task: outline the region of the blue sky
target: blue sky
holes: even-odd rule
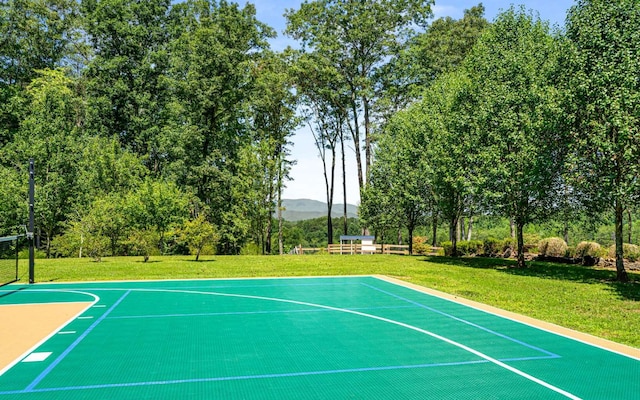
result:
[[[291,171],[292,181],[288,182],[283,197],[292,199],[303,198],[325,201],[326,197],[321,163],[310,132],[302,127],[295,135],[292,140],[294,144],[292,152],[292,158],[298,161]],[[498,0],[484,0],[485,11],[485,17],[491,21],[503,10],[507,9],[512,5],[523,5],[528,9],[538,12],[542,19],[560,27],[564,25],[567,10],[575,4],[575,0],[534,0],[520,1]],[[282,50],[288,45],[295,45],[295,42],[283,35],[286,22],[283,16],[286,9],[298,9],[302,1],[296,0],[249,0],[256,6],[257,16],[259,20],[269,25],[278,32],[278,37],[270,42],[273,50]],[[459,0],[438,0],[432,8],[435,18],[448,16],[457,19],[462,18],[464,10],[476,5],[481,1]],[[351,161],[347,167],[347,202],[353,204],[359,204],[359,199],[355,161]],[[340,203],[342,199],[341,180],[337,180],[336,185],[335,202]],[[355,159],[352,149],[348,155],[351,160]],[[341,171],[338,167],[336,177],[341,177]],[[242,0],[237,1],[242,4]]]

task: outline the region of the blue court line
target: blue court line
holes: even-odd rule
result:
[[[425,305],[373,286],[362,282],[362,285],[369,288],[382,293],[427,310],[463,323],[479,329],[528,348],[545,354],[551,358],[561,358],[561,356],[546,350],[511,337],[466,320]]]
[[[170,314],[148,315],[141,315],[117,316],[109,317],[110,320],[117,319],[133,319],[156,318],[189,317],[225,316],[230,315],[243,315],[266,314],[293,313],[308,313],[329,312],[332,310],[320,309],[302,309],[300,310],[281,310],[259,311],[227,312],[200,313],[184,314]],[[388,309],[397,309],[418,308],[412,305],[406,306],[397,306],[375,307],[349,308],[349,310],[362,311]]]
[[[277,374],[248,375],[221,377],[201,378],[157,381],[121,383],[75,386],[49,388],[29,389],[17,391],[10,391],[0,392],[0,396],[5,395],[79,390],[102,389],[130,387],[138,387],[164,385],[215,382],[261,379],[270,379],[313,376],[336,374],[368,372],[385,371],[442,367],[450,367],[490,363],[488,360],[476,360],[474,361],[465,361],[457,362],[391,366],[328,370],[318,371],[297,372]],[[549,359],[553,357],[527,357],[525,358],[515,358],[499,360],[503,362],[510,362]]]
[[[131,291],[127,291],[99,318],[90,326],[85,331],[82,335],[81,335],[65,350],[42,372],[27,386],[24,392],[30,392],[34,391],[35,386],[39,384],[59,363],[63,361],[70,352],[102,321],[123,301],[130,292]]]

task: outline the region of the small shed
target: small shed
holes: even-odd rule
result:
[[[341,254],[354,254],[358,253],[365,254],[376,254],[375,236],[361,235],[341,235],[340,240]],[[345,252],[342,250],[345,249]]]

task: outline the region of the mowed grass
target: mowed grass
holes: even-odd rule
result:
[[[516,269],[511,261],[502,259],[386,256],[382,255],[306,255],[302,256],[206,256],[197,263],[191,256],[157,256],[144,263],[141,257],[122,257],[106,258],[101,262],[95,262],[90,259],[36,259],[36,282],[49,282],[221,278],[359,275],[382,274],[434,289],[553,323],[621,343],[640,348],[640,273],[630,272],[631,283],[615,283],[615,271],[549,263],[530,262],[527,269]],[[21,282],[28,281],[27,265],[25,260],[20,261]]]

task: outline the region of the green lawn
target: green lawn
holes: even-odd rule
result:
[[[635,347],[640,347],[640,273],[630,273],[631,283],[624,284],[615,282],[615,271],[546,263],[530,263],[528,268],[523,270],[515,269],[512,262],[499,259],[430,257],[309,255],[305,256],[209,256],[198,262],[187,256],[153,257],[145,264],[140,257],[126,257],[106,258],[100,263],[87,259],[66,259],[36,260],[36,282],[51,282],[105,280],[171,279],[251,277],[269,277],[382,274],[557,324]],[[23,282],[28,280],[26,260],[20,260],[20,275]]]

